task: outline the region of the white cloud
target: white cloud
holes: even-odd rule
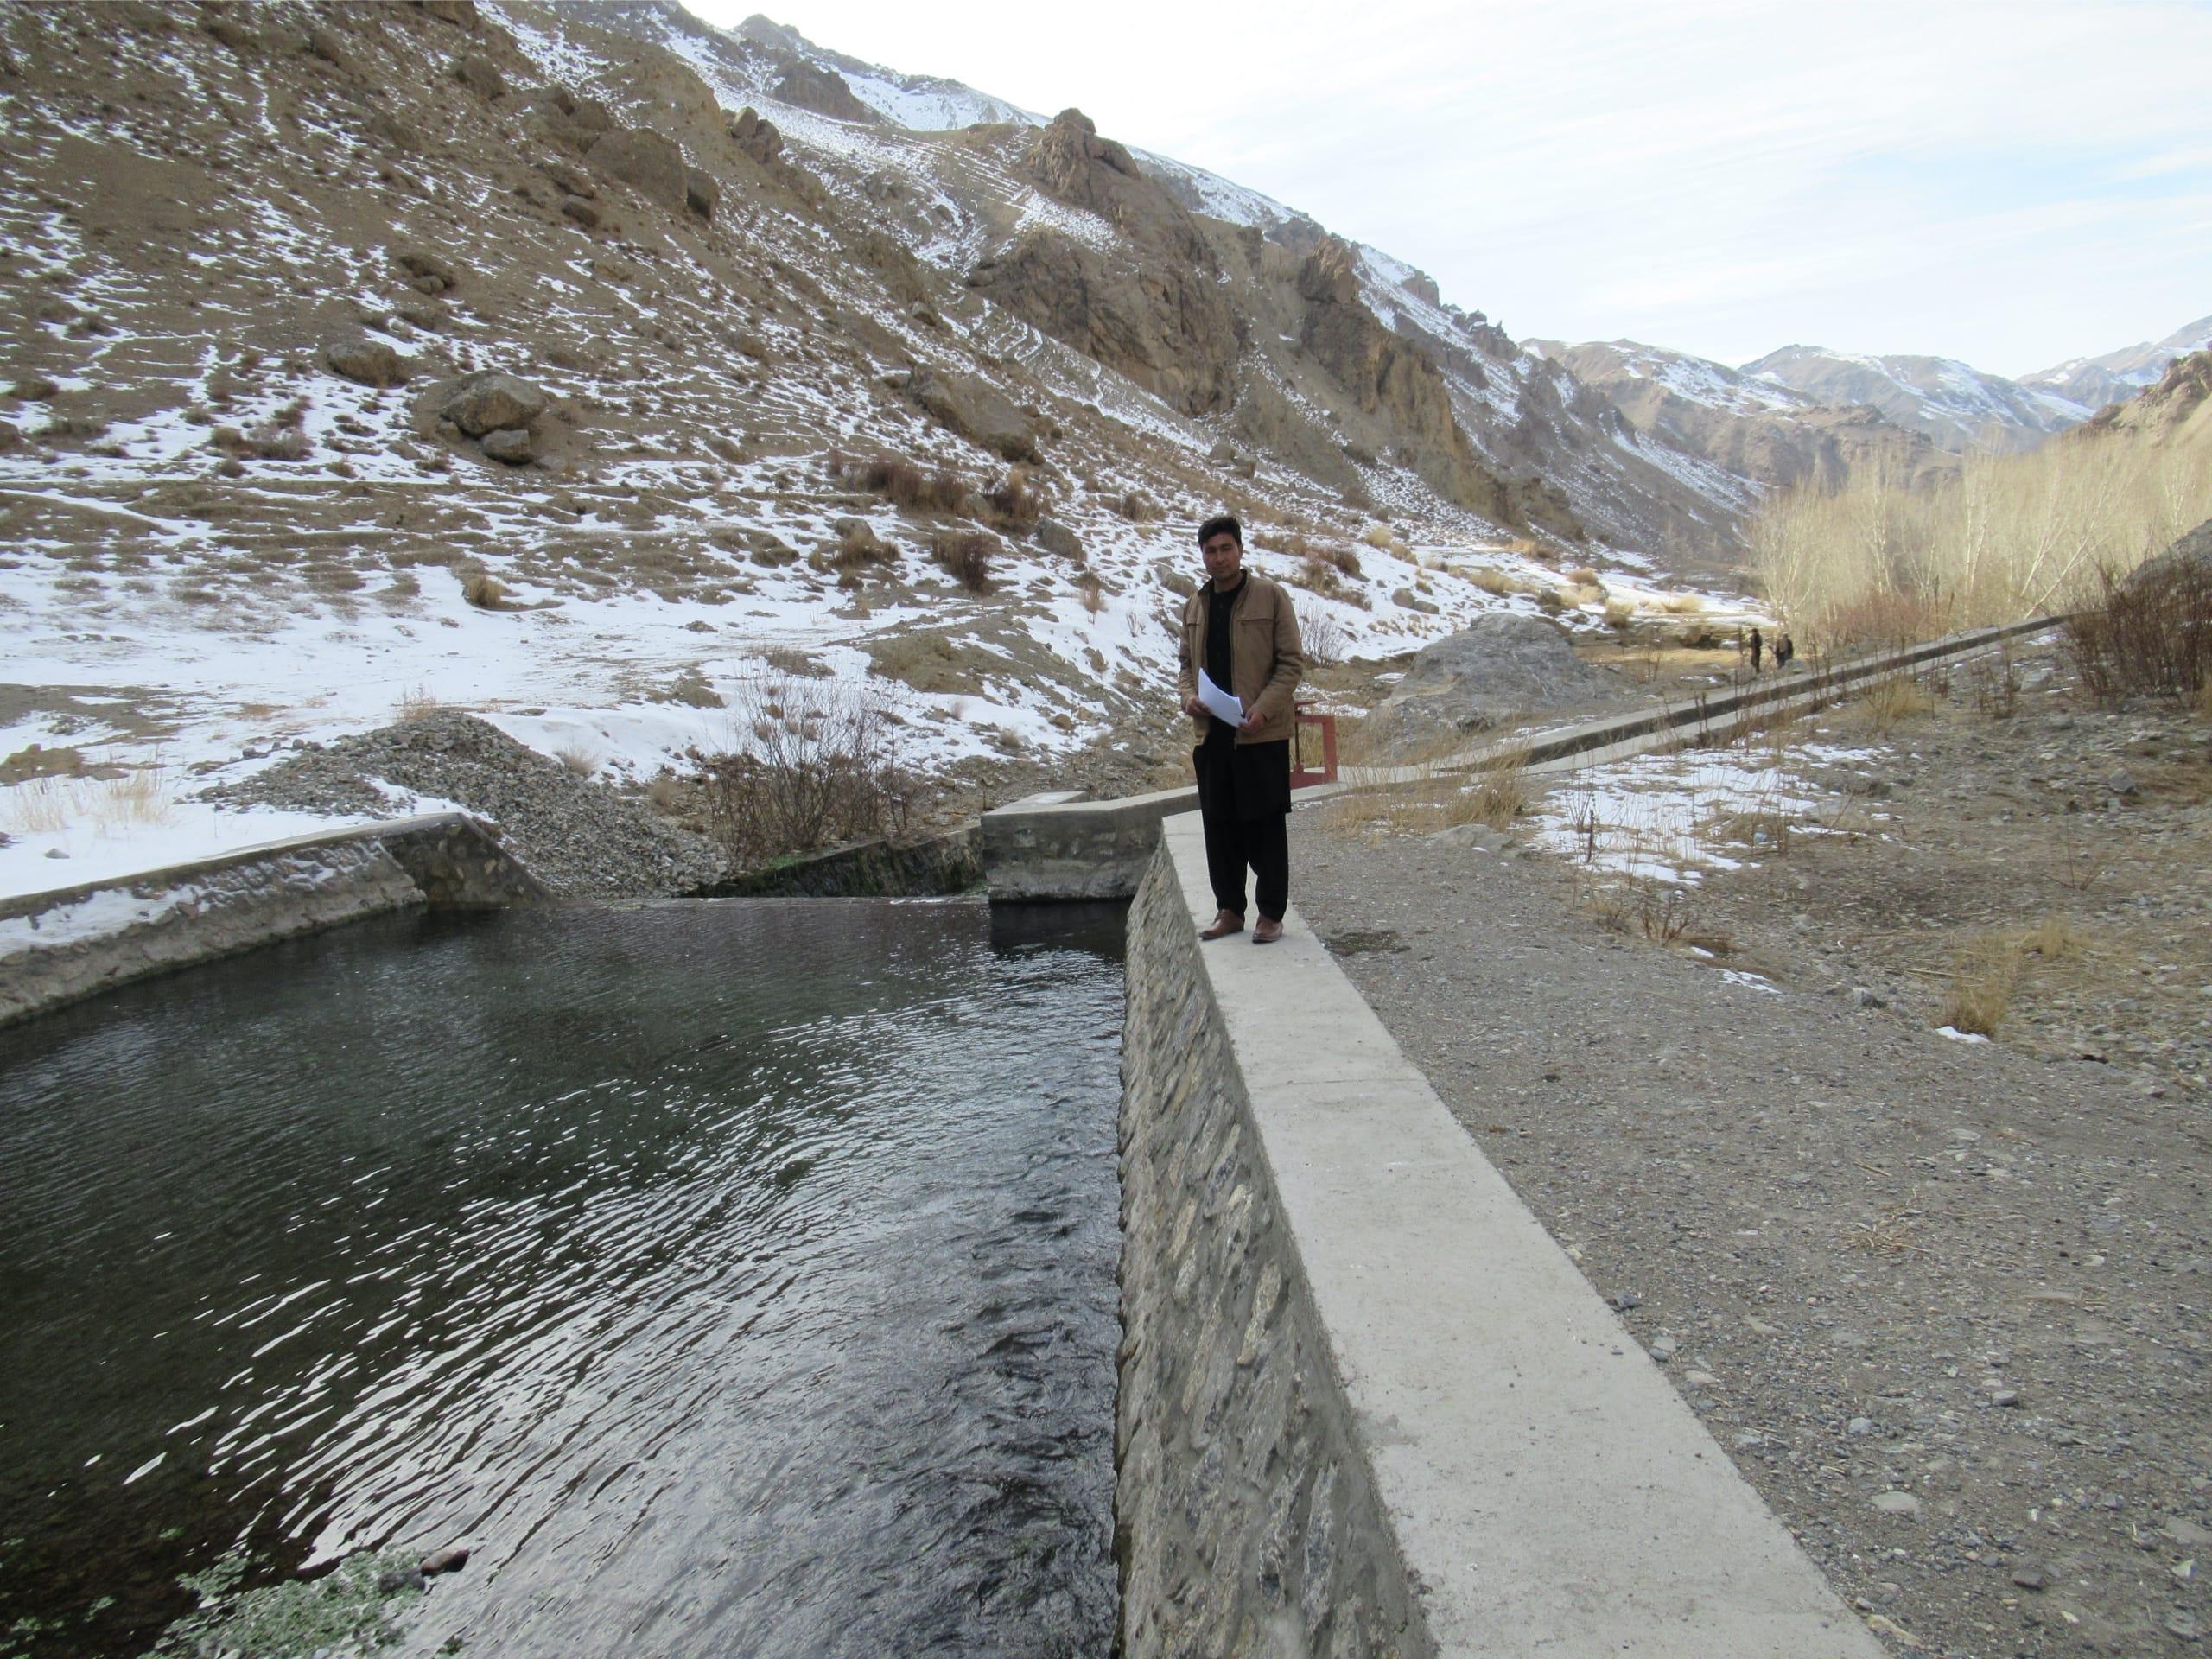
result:
[[[785,20],[822,44],[910,71],[950,75],[1044,112],[1080,105],[1112,136],[1223,173],[1430,270],[1455,302],[1489,311],[1516,332],[1580,339],[1633,335],[1735,361],[1793,340],[1951,355],[2010,373],[2164,333],[2212,307],[2212,238],[2202,207],[2212,186],[2212,120],[2201,88],[2212,56],[2212,8],[2184,0],[2032,0],[2029,4],[1859,0],[1848,6],[1776,6],[1763,0],[1451,5],[1382,0],[1356,9],[1233,2],[1204,8],[1131,0],[1109,12],[988,0],[949,11],[865,0],[788,0]],[[702,13],[734,22],[741,0],[690,0]],[[2132,245],[2132,270],[2109,263]]]

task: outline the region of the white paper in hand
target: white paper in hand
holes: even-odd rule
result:
[[[1198,695],[1199,702],[1211,715],[1232,727],[1240,727],[1245,717],[1245,710],[1240,699],[1219,687],[1201,668],[1198,673]]]

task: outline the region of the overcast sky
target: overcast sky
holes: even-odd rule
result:
[[[1431,272],[1453,302],[1486,311],[1516,337],[1636,338],[1736,363],[1786,344],[1951,356],[2009,375],[2159,337],[2212,310],[2212,0],[1835,0],[1467,3],[1403,0],[1314,5],[1146,0],[1082,8],[997,0],[920,7],[907,0],[772,0],[775,16],[821,45],[904,71],[948,76],[1046,114],[1076,105],[1107,135],[1223,174]],[[699,15],[734,24],[760,0],[686,0]]]

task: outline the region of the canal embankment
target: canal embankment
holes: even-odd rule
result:
[[[1195,929],[1212,907],[1197,820],[1168,818],[1130,914],[1122,1135],[1124,1234],[1116,1531],[1124,1650],[1132,1659],[1258,1645],[1282,1651],[1471,1655],[1557,1652],[1814,1659],[1880,1651],[1622,1323],[1478,1149],[1294,911],[1285,941],[1262,951],[1239,936],[1202,948]]]

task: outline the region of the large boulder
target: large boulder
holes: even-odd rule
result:
[[[544,394],[529,383],[512,374],[490,370],[472,374],[457,382],[440,406],[438,414],[473,438],[502,429],[530,428],[541,416],[548,404]]]
[[[407,378],[408,363],[390,344],[364,334],[350,334],[332,339],[323,346],[323,361],[334,373],[360,385],[380,389],[400,385]]]
[[[1033,433],[1023,413],[1008,399],[983,383],[944,374],[925,365],[914,368],[906,379],[906,393],[918,407],[949,429],[1010,461],[1034,462],[1040,458]]]
[[[2202,578],[2212,579],[2212,520],[2208,520],[2174,541],[2164,551],[2138,568],[2121,583],[2124,592],[2137,593],[2161,586],[2182,575],[2184,567],[2194,566]]]
[[[686,179],[687,205],[690,210],[710,220],[719,203],[720,186],[714,177],[701,169],[687,169]]]
[[[675,142],[650,129],[620,129],[605,133],[592,143],[585,156],[593,168],[632,187],[648,198],[679,213],[686,210],[690,190],[689,177],[682,150]]]
[[[1578,659],[1565,630],[1544,618],[1498,611],[1478,618],[1469,627],[1431,644],[1418,653],[1407,674],[1373,715],[1370,730],[1393,754],[1415,752],[1452,736],[1477,734],[1522,715],[1619,700],[1627,690],[1623,682]]]

